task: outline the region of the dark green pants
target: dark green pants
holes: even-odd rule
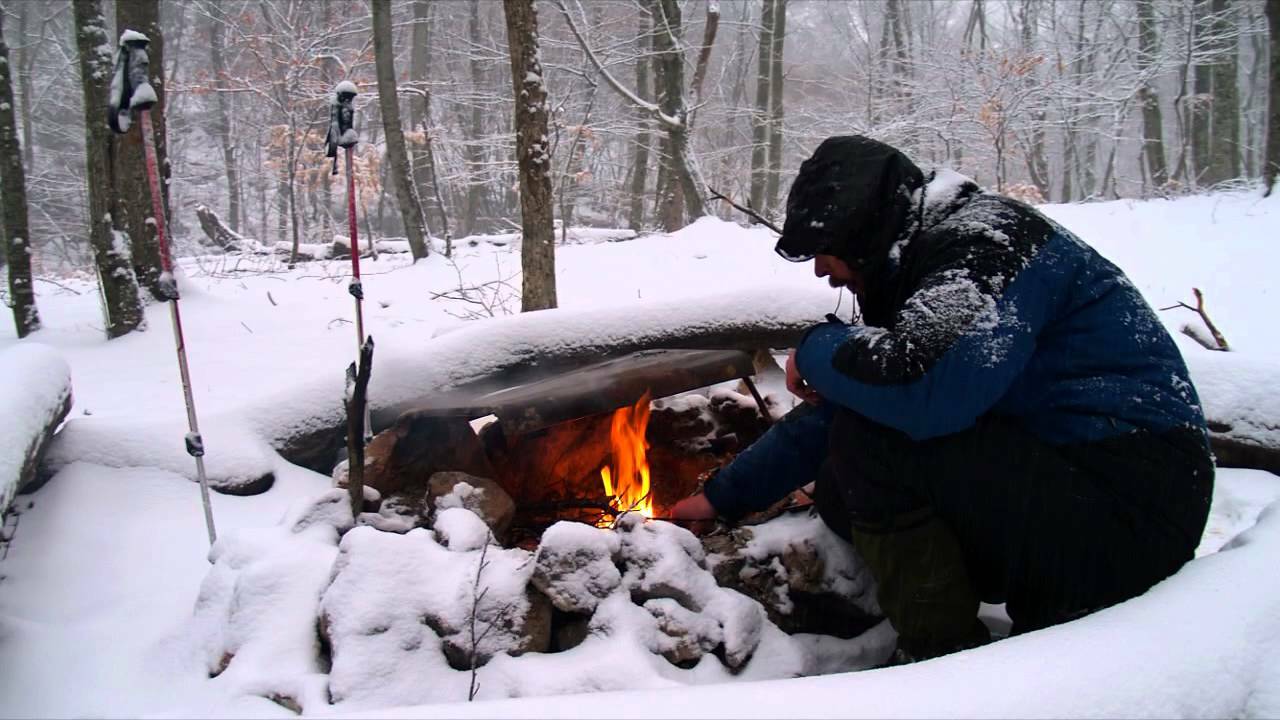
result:
[[[978,600],[1005,604],[1016,633],[1050,626],[1139,595],[1192,559],[1207,517],[1214,479],[1211,458],[1200,433],[1185,429],[1162,434],[1132,433],[1090,444],[1049,446],[1006,419],[987,417],[966,431],[921,442],[848,411],[839,411],[832,427],[829,455],[818,480],[815,502],[827,525],[857,546],[880,584],[880,605],[906,643],[916,643],[931,655],[969,644]]]

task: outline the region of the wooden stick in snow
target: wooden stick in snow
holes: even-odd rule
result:
[[[1203,294],[1198,288],[1193,288],[1193,293],[1196,299],[1196,306],[1194,307],[1181,302],[1161,309],[1162,311],[1180,307],[1196,312],[1200,317],[1212,335],[1216,348],[1205,345],[1210,349],[1214,349],[1222,351],[1229,351],[1230,347],[1225,338],[1208,316],[1205,310]],[[1199,341],[1199,337],[1195,334],[1187,332],[1190,337]]]
[[[371,368],[374,345],[372,338],[368,337],[361,347],[359,365],[352,363],[347,370],[348,396],[344,399],[348,428],[347,444],[348,450],[348,489],[354,519],[363,510],[363,477],[364,455],[365,409],[367,402],[367,389],[371,374]]]

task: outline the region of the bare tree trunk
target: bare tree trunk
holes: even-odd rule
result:
[[[690,127],[694,123],[697,107],[703,101],[703,89],[712,51],[718,31],[720,19],[720,9],[718,3],[712,0],[707,6],[704,28],[703,40],[699,52],[695,70],[692,88],[692,94],[694,105],[690,112]]]
[[[96,269],[101,290],[108,339],[122,336],[142,325],[144,318],[138,287],[129,256],[129,247],[113,224],[118,212],[116,185],[109,156],[112,134],[104,121],[108,94],[113,71],[111,55],[100,50],[112,45],[105,29],[106,24],[100,0],[75,0],[73,4],[79,64],[84,103],[86,155],[86,183],[88,195],[89,240],[94,253]]]
[[[752,137],[750,204],[753,209],[762,210],[766,207],[765,194],[768,182],[769,118],[770,105],[769,94],[771,81],[772,39],[775,24],[774,17],[776,6],[775,0],[761,0],[762,9],[757,61],[757,78],[754,110],[751,117]]]
[[[1194,162],[1193,181],[1195,185],[1211,182],[1209,170],[1212,164],[1211,122],[1212,118],[1213,67],[1211,63],[1201,60],[1195,64],[1193,72],[1193,95],[1190,101],[1190,124],[1191,156]],[[1195,0],[1192,8],[1197,45],[1201,42],[1200,37],[1209,32],[1211,8],[1210,0]]]
[[[464,236],[476,233],[484,195],[484,182],[483,171],[484,151],[480,141],[483,135],[483,110],[473,97],[469,128],[469,136],[464,146],[464,151],[467,169],[467,189],[464,214],[460,224],[460,231]],[[469,23],[469,39],[472,47],[481,47],[482,43],[480,24],[480,0],[471,0]],[[479,95],[483,86],[483,68],[475,52],[469,54],[471,77],[475,95]]]
[[[1226,0],[1213,0],[1211,29],[1219,54],[1210,71],[1212,102],[1211,117],[1209,182],[1214,183],[1240,177],[1240,140],[1238,86],[1238,67],[1239,47],[1234,7]]]
[[[1047,113],[1043,95],[1033,95],[1040,81],[1034,68],[1026,73],[1024,83],[1028,95],[1033,97],[1030,111],[1031,125],[1029,141],[1025,159],[1029,178],[1043,199],[1049,200],[1051,191],[1050,172],[1048,159],[1045,154],[1046,119]],[[1022,0],[1017,10],[1017,18],[1021,28],[1023,54],[1029,58],[1034,56],[1037,50],[1038,23],[1040,4],[1037,0]]]
[[[769,96],[770,103],[768,163],[767,183],[765,190],[765,202],[763,209],[767,213],[771,213],[777,208],[782,162],[784,110],[783,99],[783,91],[784,77],[783,73],[784,41],[786,30],[787,0],[773,0],[775,5],[774,14],[774,26],[771,35],[770,85]]]
[[[426,257],[428,252],[420,200],[410,170],[406,145],[400,118],[394,62],[394,49],[392,44],[390,0],[372,0],[372,19],[378,93],[391,174],[404,227],[414,260]]]
[[[146,169],[140,129],[121,136],[114,159],[116,177],[121,186],[137,188],[141,191],[126,193],[122,198],[119,226],[128,234],[135,273],[140,285],[147,288],[156,300],[165,300],[159,281],[161,269],[160,251],[154,221],[147,223],[153,213],[151,199],[147,191]],[[116,0],[116,21],[117,33],[129,29],[143,33],[151,40],[148,49],[152,84],[158,99],[151,111],[164,212],[168,215],[170,168],[168,157],[166,127],[166,94],[164,72],[164,43],[159,21],[159,0]]]
[[[1154,60],[1158,54],[1158,44],[1157,31],[1153,13],[1153,0],[1138,0],[1139,44],[1137,67],[1142,76],[1142,82],[1138,91],[1138,99],[1142,108],[1143,120],[1143,155],[1153,184],[1157,189],[1165,186],[1169,180],[1163,137],[1163,122],[1158,94],[1148,76]]]
[[[515,112],[516,150],[519,169],[522,218],[522,312],[553,308],[557,306],[556,291],[552,192],[550,173],[551,158],[548,153],[548,117],[547,96],[542,66],[539,59],[538,22],[533,0],[503,0],[510,57]]]
[[[223,18],[214,16],[209,19],[210,62],[213,74],[212,87],[215,97],[215,116],[216,130],[220,141],[228,189],[229,208],[228,213],[228,222],[233,231],[239,232],[240,227],[242,195],[236,153],[236,145],[231,125],[231,96],[227,91],[227,69],[224,55],[225,47],[225,26]],[[218,5],[211,3],[206,7],[212,11]]]
[[[3,213],[4,247],[7,255],[10,299],[17,336],[21,338],[41,328],[41,323],[36,305],[31,270],[32,241],[29,234],[28,211],[22,149],[18,138],[14,108],[13,81],[8,49],[3,37],[3,13],[0,11],[0,154],[0,190]]]
[[[690,223],[706,214],[704,199],[705,188],[700,181],[701,172],[697,167],[696,156],[691,146],[692,136],[690,131],[687,106],[685,102],[684,59],[680,39],[682,35],[682,16],[678,0],[657,0],[655,4],[658,10],[655,22],[655,48],[657,52],[657,61],[662,67],[659,97],[662,112],[675,121],[667,127],[671,157],[670,167],[679,186],[686,222]]]
[[[1269,30],[1269,43],[1270,53],[1268,86],[1269,90],[1268,113],[1264,173],[1265,194],[1269,196],[1273,190],[1280,172],[1280,3],[1275,0],[1268,0],[1265,8]]]
[[[645,191],[647,180],[651,139],[647,114],[642,110],[636,109],[637,121],[641,128],[635,140],[631,175],[629,183],[630,203],[628,222],[629,228],[637,232],[643,228]],[[639,21],[639,32],[641,56],[636,60],[636,93],[642,100],[649,100],[653,97],[649,89],[649,60],[643,56],[645,47],[643,40],[652,28],[652,19],[641,14]]]
[[[410,127],[422,133],[422,142],[414,142],[414,149],[411,156],[414,180],[425,217],[432,199],[437,203],[438,232],[448,238],[448,224],[435,180],[435,166],[434,147],[430,124],[431,114],[431,96],[428,83],[431,54],[431,4],[426,0],[413,0],[414,23],[410,65],[410,78],[418,84],[421,91],[411,96],[409,104]]]

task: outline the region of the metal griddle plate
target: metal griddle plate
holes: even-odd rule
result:
[[[484,393],[451,392],[431,398],[411,410],[416,415],[463,416],[473,419],[495,414],[507,432],[523,434],[564,422],[635,404],[648,390],[655,399],[755,374],[751,355],[741,350],[691,350],[660,349],[642,351],[590,365],[527,383]]]

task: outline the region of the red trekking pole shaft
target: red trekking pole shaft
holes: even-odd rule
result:
[[[150,109],[140,111],[147,175],[151,196],[162,270],[161,285],[170,305],[173,330],[188,420],[189,432],[185,439],[187,451],[195,459],[210,545],[216,541],[216,532],[211,508],[207,478],[203,461],[204,450],[202,437],[199,431],[181,321],[176,283],[172,275],[172,266],[166,232],[166,223],[157,165],[154,136]]]
[[[358,240],[355,183],[353,171],[353,147],[349,146],[345,148],[345,160],[347,183],[348,218],[353,277],[350,291],[355,299],[355,321],[357,336],[357,345],[358,351],[362,347],[365,337],[363,328],[362,305],[362,285],[359,264],[360,254]]]

